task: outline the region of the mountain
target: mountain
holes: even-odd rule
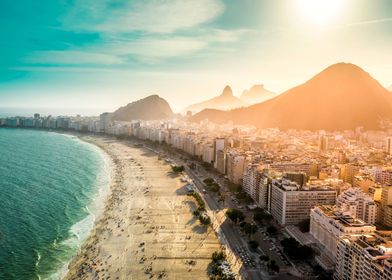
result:
[[[234,96],[231,87],[227,85],[219,96],[213,98],[196,104],[191,105],[184,109],[184,112],[190,111],[193,113],[197,113],[207,108],[214,109],[227,110],[244,106],[248,105],[247,104],[239,98]]]
[[[112,120],[122,121],[141,120],[155,120],[164,119],[172,116],[173,113],[167,101],[157,95],[152,95],[147,97],[131,103],[123,107],[121,107],[114,112],[112,116]]]
[[[284,129],[316,130],[321,129],[330,130],[344,130],[362,126],[367,129],[378,129],[380,119],[387,118],[392,118],[392,94],[382,86],[366,72],[356,65],[344,63],[338,63],[327,68],[303,84],[289,90],[270,100],[244,108],[229,111],[205,110],[194,116],[190,120],[197,121],[208,119],[214,122],[224,122],[231,120],[238,124],[251,124],[260,128],[273,127]]]
[[[240,98],[242,100],[246,103],[249,104],[254,104],[263,102],[276,96],[276,94],[264,88],[264,85],[259,84],[261,85],[256,85],[252,86],[249,90],[244,90]]]
[[[388,90],[392,92],[392,84],[388,89]]]

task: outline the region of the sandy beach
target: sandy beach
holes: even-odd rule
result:
[[[113,175],[111,189],[111,193],[107,199],[105,209],[102,216],[98,218],[90,236],[86,241],[79,254],[71,261],[66,279],[208,279],[207,270],[208,265],[211,261],[211,254],[220,248],[219,242],[211,227],[202,226],[192,213],[196,206],[194,199],[186,195],[186,190],[179,176],[173,174],[169,165],[155,153],[130,143],[103,137],[83,136],[82,140],[92,143],[103,149],[111,158],[113,162]]]

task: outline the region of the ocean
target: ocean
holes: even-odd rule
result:
[[[65,272],[68,263],[78,250],[92,228],[95,218],[103,209],[104,197],[108,194],[110,182],[110,162],[107,156],[98,148],[93,145],[86,143],[72,136],[50,132],[33,130],[0,128],[0,279],[60,279]]]

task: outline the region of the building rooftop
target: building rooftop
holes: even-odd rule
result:
[[[367,223],[360,219],[358,219],[344,212],[339,211],[335,205],[320,205],[322,206],[317,206],[318,209],[323,212],[324,215],[332,219],[337,223],[345,227],[372,227],[376,228],[372,225]]]

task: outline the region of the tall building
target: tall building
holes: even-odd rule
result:
[[[217,151],[216,162],[216,168],[221,174],[225,174],[227,173],[226,166],[226,154],[225,150],[219,150]]]
[[[382,186],[381,199],[381,213],[380,217],[383,225],[390,227],[392,227],[392,186]]]
[[[360,219],[370,224],[375,224],[376,220],[377,211],[377,207],[374,201],[368,194],[364,193],[361,189],[357,188],[350,188],[339,195],[336,201],[336,205],[339,210],[350,215],[355,218]]]
[[[364,222],[363,220],[357,219],[340,211],[337,207],[330,205],[320,205],[322,206],[317,206],[311,209],[310,218],[310,233],[325,249],[324,253],[325,253],[333,260],[336,258],[337,246],[340,237],[350,234],[359,234],[372,233],[377,229],[374,225]]]
[[[346,153],[344,151],[340,150],[338,154],[338,162],[339,164],[343,164],[347,162]]]
[[[214,146],[207,144],[205,144],[203,149],[203,153],[202,155],[203,161],[209,164],[213,164],[214,162]]]
[[[341,173],[343,181],[349,183],[352,185],[353,185],[354,181],[354,177],[360,172],[361,166],[360,166],[356,164],[346,164],[343,166],[342,175]]]
[[[327,151],[329,147],[328,144],[329,139],[328,138],[326,135],[321,135],[319,138],[319,147],[320,151]]]
[[[100,131],[102,132],[106,132],[108,129],[111,121],[112,113],[105,112],[100,115]]]
[[[311,208],[317,205],[331,205],[335,204],[336,196],[336,192],[335,188],[328,185],[320,186],[313,186],[308,184],[302,187],[297,183],[284,179],[272,181],[271,198],[271,213],[278,222],[282,225],[296,224],[309,218]]]
[[[336,262],[334,277],[335,280],[366,280],[373,279],[388,280],[392,279],[392,242],[375,234],[370,234],[366,235],[352,235],[346,236],[340,239],[337,247]]]
[[[380,184],[383,185],[392,185],[392,168],[390,167],[379,167],[381,168],[376,168],[374,172],[375,181]]]
[[[225,146],[225,139],[223,138],[216,138],[214,142],[214,168],[217,168],[217,160],[218,152],[224,150]]]
[[[228,179],[232,182],[236,184],[242,184],[243,176],[246,164],[246,156],[243,154],[237,154],[236,152],[232,151],[227,153],[227,173]]]
[[[260,165],[258,164],[248,164],[246,168],[245,169],[243,179],[243,190],[252,197],[253,200],[258,204],[259,201],[261,181],[264,176],[263,175],[263,170],[260,169]]]
[[[392,153],[392,137],[387,137],[385,140],[385,151],[389,154],[391,155]]]

